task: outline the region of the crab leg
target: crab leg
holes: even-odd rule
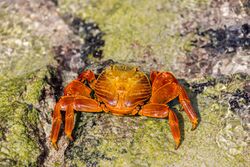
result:
[[[97,101],[93,99],[82,96],[79,96],[75,98],[73,104],[74,110],[78,111],[87,112],[101,112],[103,111],[102,107],[100,107]]]
[[[89,97],[90,99],[90,95],[92,90],[81,82],[82,81],[76,80],[74,80],[68,84],[64,89],[64,96],[68,96],[77,95],[77,94],[83,96]]]
[[[67,136],[70,140],[74,140],[73,139],[71,135],[72,131],[74,127],[74,108],[76,111],[91,112],[102,112],[102,109],[95,100],[88,98],[84,98],[86,97],[78,96],[80,97],[76,97],[71,105],[68,105],[66,108],[65,126],[65,132]]]
[[[63,110],[67,109],[70,104],[71,104],[74,99],[72,96],[63,96],[56,104],[54,109],[53,116],[52,129],[50,138],[51,138],[52,145],[53,145],[55,149],[58,149],[56,142],[58,138],[58,135],[59,133],[62,120],[62,117],[60,111]]]
[[[176,115],[168,106],[163,104],[149,103],[150,104],[146,104],[139,112],[139,115],[143,115],[143,116],[159,118],[164,118],[168,117],[169,119],[169,121],[168,121],[171,131],[171,132],[176,144],[176,149],[179,147],[180,143],[180,138],[181,138],[180,134],[180,130],[177,116]]]
[[[184,88],[180,85],[176,79],[172,74],[168,72],[164,72],[160,73],[155,71],[153,71],[150,76],[152,84],[152,96],[150,99],[150,103],[155,103],[164,104],[169,102],[178,96],[180,104],[183,106],[184,110],[192,123],[192,131],[196,128],[198,124],[198,120],[197,115],[193,108],[186,92]]]
[[[59,103],[58,102],[55,106],[54,112],[53,115],[53,120],[52,127],[51,136],[50,136],[53,147],[57,150],[58,148],[56,143],[58,136],[62,120],[61,113],[60,114],[61,104]]]
[[[58,149],[56,142],[57,142],[61,124],[62,120],[61,113],[60,114],[61,109],[66,111],[65,122],[65,132],[67,136],[70,140],[74,140],[71,136],[72,131],[74,127],[74,110],[78,111],[87,112],[102,112],[102,109],[97,102],[93,99],[88,98],[83,96],[76,96],[78,97],[70,96],[63,96],[58,102],[55,106],[55,107],[53,115],[53,121],[52,126],[51,137],[52,145],[56,148],[54,149]]]
[[[192,106],[187,94],[185,90],[182,86],[179,86],[180,88],[179,101],[182,106],[183,106],[184,110],[192,123],[192,130],[193,130],[197,127],[198,123],[198,119],[197,115]]]
[[[73,141],[73,139],[71,135],[72,131],[74,127],[74,111],[72,103],[70,106],[69,104],[66,108],[65,121],[65,133],[70,140]]]

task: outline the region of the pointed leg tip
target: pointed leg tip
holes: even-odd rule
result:
[[[53,145],[54,149],[58,151],[59,148],[58,147],[56,143],[54,142],[52,142],[52,147]]]
[[[71,132],[66,132],[66,137],[71,141],[73,141],[74,140],[71,134]]]
[[[176,141],[175,150],[177,150],[179,148],[180,144],[180,140],[178,141]]]
[[[198,125],[198,120],[195,120],[192,124],[192,128],[191,129],[192,131],[196,129]]]
[[[73,141],[74,140],[72,136],[70,135],[68,136],[67,136],[70,141]]]
[[[191,131],[194,131],[195,130],[197,126],[196,125],[192,125]]]

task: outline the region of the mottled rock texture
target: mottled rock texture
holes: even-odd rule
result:
[[[244,0],[234,0],[212,1],[192,0],[172,1],[162,0],[156,1],[108,0],[104,1],[98,0],[91,1],[73,0],[8,0],[0,2],[0,93],[0,166],[243,166],[247,166],[250,162],[249,144],[250,140],[249,132],[250,128],[249,112],[250,108],[250,61],[249,50],[250,45],[249,2]],[[65,136],[63,122],[58,142],[59,150],[55,150],[50,144],[51,116],[55,103],[63,93],[63,87],[76,77],[78,73],[85,69],[92,69],[97,75],[107,66],[115,63],[121,63],[138,66],[149,75],[149,70],[167,70],[173,72],[182,85],[186,88],[193,105],[199,115],[200,123],[196,130],[191,131],[191,124],[176,99],[168,105],[177,113],[181,125],[182,143],[178,150],[174,150],[174,142],[170,132],[167,119],[159,119],[135,116],[120,117],[103,113],[77,113],[75,117],[75,127],[73,133],[74,142],[70,142]]]

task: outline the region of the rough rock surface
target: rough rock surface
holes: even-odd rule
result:
[[[155,1],[110,0],[104,1],[58,0],[7,0],[0,2],[0,93],[0,166],[247,166],[250,162],[249,144],[250,140],[250,121],[249,117],[250,105],[250,57],[249,53],[250,45],[249,2],[244,0],[201,1],[197,0],[169,1],[163,0]],[[70,142],[65,136],[62,126],[58,144],[60,150],[56,151],[50,144],[51,116],[55,103],[62,94],[64,86],[76,77],[78,73],[87,68],[99,73],[107,66],[116,63],[122,63],[139,66],[148,74],[151,69],[172,71],[181,83],[186,88],[200,119],[200,123],[196,131],[191,131],[191,124],[180,105],[175,100],[168,105],[177,113],[181,124],[182,142],[178,150],[174,150],[174,142],[171,135],[167,120],[143,117],[120,117],[103,113],[77,113],[75,117],[75,127],[73,133],[74,142]]]

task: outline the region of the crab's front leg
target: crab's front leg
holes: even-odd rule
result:
[[[163,118],[167,118],[168,116],[169,121],[168,121],[171,131],[171,132],[176,144],[176,149],[178,148],[180,144],[180,140],[181,138],[179,125],[177,116],[176,115],[167,105],[163,104],[150,103],[143,106],[143,108],[139,111],[139,115],[148,116],[146,117]]]
[[[65,133],[70,140],[73,140],[71,134],[74,127],[74,110],[78,111],[87,112],[102,112],[102,108],[101,108],[96,100],[87,97],[81,96],[63,96],[55,106],[54,112],[53,115],[53,119],[51,135],[51,141],[53,146],[57,149],[58,149],[56,143],[58,139],[58,135],[60,130],[62,119],[60,111],[63,110],[66,112],[65,117]]]

